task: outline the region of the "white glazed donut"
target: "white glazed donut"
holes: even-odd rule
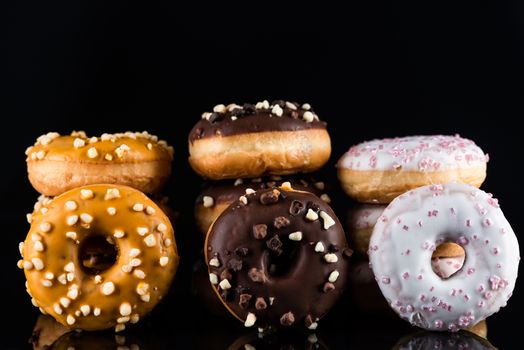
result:
[[[481,190],[465,184],[449,184],[419,187],[398,197],[386,208],[383,215],[377,222],[370,242],[369,257],[375,277],[383,294],[394,311],[412,324],[430,330],[446,330],[455,331],[472,326],[505,306],[514,289],[520,260],[518,241],[511,227],[500,209],[496,199]],[[464,266],[450,278],[443,280],[432,271],[431,257],[435,247],[446,241],[452,241],[462,246],[466,254]]]
[[[389,203],[397,196],[411,189],[426,185],[459,182],[480,187],[486,176],[486,164],[489,158],[473,141],[457,136],[434,135],[432,136],[414,136],[367,141],[351,147],[340,159],[337,165],[339,178],[343,188],[348,195],[363,203]]]

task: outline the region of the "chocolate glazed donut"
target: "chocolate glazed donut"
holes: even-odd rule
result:
[[[327,313],[341,295],[347,280],[348,259],[352,252],[348,247],[342,226],[329,206],[313,194],[291,190],[288,183],[279,188],[257,191],[242,196],[228,207],[214,223],[207,237],[205,251],[212,285],[228,310],[248,327],[256,325],[260,327],[272,326],[283,327],[295,326],[315,329],[320,318]]]

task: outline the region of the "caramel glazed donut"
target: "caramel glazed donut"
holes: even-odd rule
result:
[[[347,246],[343,228],[330,207],[311,193],[291,190],[288,183],[279,188],[250,192],[242,196],[220,215],[211,228],[205,243],[205,257],[208,264],[210,282],[228,310],[247,327],[257,326],[264,328],[268,326],[283,327],[305,327],[315,330],[319,320],[335,303],[342,293],[347,281],[348,259],[352,252]]]
[[[68,190],[86,185],[101,183],[126,185],[147,193],[154,193],[160,190],[170,176],[173,156],[173,149],[164,140],[159,141],[157,136],[151,135],[145,131],[141,133],[130,132],[113,134],[103,134],[99,137],[87,137],[83,131],[75,131],[69,136],[61,136],[55,132],[51,132],[38,138],[34,146],[29,147],[26,151],[29,181],[37,191],[47,196],[56,196]]]
[[[203,113],[202,118],[193,128],[189,135],[189,163],[199,175],[213,180],[258,177],[265,175],[282,175],[314,171],[322,167],[328,160],[331,152],[330,137],[326,130],[326,123],[320,121],[309,105],[280,101],[274,101],[271,105],[266,100],[255,105],[247,104],[240,106],[235,104],[214,106],[213,112]]]
[[[496,200],[490,195],[472,186],[463,184],[449,184],[424,186],[410,191],[398,197],[388,206],[375,226],[370,243],[369,256],[372,269],[381,290],[391,307],[400,317],[421,328],[440,331],[456,331],[472,326],[496,312],[507,303],[515,286],[520,258],[518,241],[510,225],[504,216]],[[460,270],[447,279],[443,279],[433,272],[430,264],[432,253],[438,245],[449,240],[461,246],[465,252],[465,262]]]
[[[339,179],[343,188],[347,194],[360,202],[367,203],[389,203],[397,196],[411,189],[430,184],[442,184],[454,182],[466,183],[478,187],[482,184],[486,176],[486,164],[489,158],[473,141],[456,136],[416,136],[368,141],[352,147],[339,160],[337,166]]]
[[[325,202],[329,204],[331,201],[330,197],[325,193],[325,183],[311,178],[271,176],[267,178],[241,179],[236,179],[235,181],[213,182],[206,185],[196,200],[195,207],[195,217],[199,228],[202,233],[206,235],[210,226],[216,219],[231,203],[235,201],[249,189],[256,191],[280,186],[283,182],[289,182],[294,189],[309,192],[316,195]]]
[[[132,188],[118,185],[92,185],[74,189],[41,204],[40,209],[32,214],[32,223],[25,242],[19,244],[22,257],[17,266],[25,271],[27,291],[32,298],[32,303],[44,313],[49,314],[62,324],[70,328],[89,330],[106,329],[115,326],[115,331],[125,330],[125,324],[138,322],[139,318],[152,310],[166,293],[174,277],[179,261],[172,227],[170,221],[157,205],[142,193]]]

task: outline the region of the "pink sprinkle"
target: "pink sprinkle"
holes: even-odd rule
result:
[[[403,225],[403,230],[408,231],[409,229],[410,228],[406,225]]]
[[[455,209],[454,208],[450,208],[450,211],[452,215],[456,215]]]
[[[369,162],[369,166],[373,168],[375,168],[377,163],[377,157],[374,155],[370,157]]]
[[[475,207],[478,211],[481,216],[484,216],[487,212],[487,211],[483,206],[478,203],[475,206]]]
[[[497,268],[501,268],[502,267],[500,263],[497,263],[496,266]]]
[[[485,286],[482,284],[481,283],[477,289],[477,291],[481,293],[485,290]]]
[[[467,269],[467,274],[470,275],[474,273],[475,272],[475,268],[471,267]]]
[[[500,206],[498,203],[498,200],[495,198],[489,198],[488,200],[488,204],[489,204],[494,207],[497,208],[501,207]]]
[[[411,251],[409,250],[411,249],[407,249],[405,252],[406,255],[409,255]]]
[[[434,289],[434,286],[433,285],[430,289],[431,293]]]
[[[417,277],[418,280],[422,280],[423,279],[423,275],[421,274],[420,273]]]
[[[499,249],[498,247],[494,247],[492,250],[492,253],[495,255],[499,254]]]
[[[413,305],[409,304],[406,306],[406,311],[410,313],[414,311],[414,309]]]
[[[471,221],[472,220],[468,219],[466,221],[466,225],[467,227],[471,227],[472,226]]]
[[[442,328],[443,324],[443,321],[439,320],[435,320],[434,323],[435,328],[439,329]]]
[[[464,298],[466,302],[470,300],[470,297],[466,294],[465,293]]]
[[[404,279],[408,279],[409,277],[409,273],[408,272],[404,272],[402,275],[403,280]]]
[[[451,296],[455,296],[456,294],[456,290],[454,289],[453,288],[450,294]]]
[[[434,184],[429,187],[430,191],[437,192],[442,192],[444,188],[443,185],[439,184]]]
[[[431,210],[433,211],[428,211],[428,217],[432,217],[432,216],[436,217],[438,214],[438,210]]]
[[[418,226],[421,227],[423,226],[423,221],[421,220],[418,221]]]
[[[483,242],[487,245],[489,244],[489,240],[487,239]]]
[[[450,312],[452,312],[453,307],[451,306],[453,305],[448,305],[447,307],[447,311]]]
[[[475,233],[473,236],[472,234],[472,239],[475,240],[479,239],[478,238],[478,237]]]
[[[465,236],[460,236],[457,242],[457,243],[463,246],[468,245],[469,241]]]
[[[387,222],[388,220],[387,216],[383,215],[380,217],[380,220],[383,222]]]
[[[478,307],[481,308],[483,307],[485,303],[483,302],[485,301],[480,300],[477,304]]]
[[[489,218],[486,218],[484,221],[485,226],[491,226],[492,222]]]
[[[382,277],[382,283],[385,284],[390,284],[390,278],[388,277]]]
[[[426,296],[423,294],[421,294],[419,298],[420,300],[420,301],[424,302],[426,300]]]
[[[490,292],[485,292],[484,294],[484,298],[488,300],[492,297],[492,293]]]
[[[469,326],[470,322],[470,321],[469,317],[465,316],[461,316],[460,318],[459,316],[459,326],[464,327],[465,327]]]
[[[397,218],[396,221],[397,224],[400,224],[401,223],[401,219],[399,218]]]

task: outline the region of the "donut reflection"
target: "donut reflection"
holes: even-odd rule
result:
[[[303,349],[307,350],[318,349],[320,350],[329,348],[326,343],[322,340],[314,333],[290,332],[275,332],[267,334],[252,332],[236,339],[227,349],[230,350],[250,350],[283,349],[298,350]]]
[[[488,341],[470,332],[462,331],[456,333],[440,332],[434,332],[424,331],[401,338],[393,348],[395,350],[408,350],[413,349],[420,350],[461,349],[472,349],[476,350],[493,349],[497,349]]]

